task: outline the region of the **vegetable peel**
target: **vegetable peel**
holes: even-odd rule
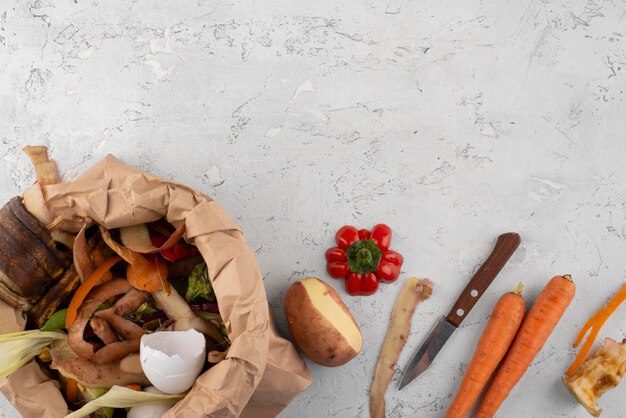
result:
[[[68,329],[72,327],[76,319],[79,308],[92,288],[99,282],[103,275],[111,269],[117,262],[121,261],[120,256],[114,256],[107,260],[94,271],[79,287],[74,294],[70,302],[66,316],[66,328]]]
[[[388,331],[382,346],[370,392],[370,417],[375,418],[385,418],[385,393],[394,373],[394,368],[409,335],[411,320],[417,306],[420,302],[429,298],[432,294],[433,284],[429,279],[408,278],[393,307]]]
[[[611,299],[606,306],[594,314],[585,324],[580,331],[573,345],[574,349],[578,346],[587,332],[590,332],[583,345],[569,368],[565,373],[569,377],[573,376],[576,371],[581,365],[586,357],[604,324],[608,319],[626,299],[626,283],[620,289]]]
[[[113,240],[108,230],[100,225],[100,232],[105,243],[116,253],[130,265],[127,268],[127,278],[130,284],[137,289],[152,292],[162,290],[166,292],[170,291],[169,283],[167,280],[167,266],[162,258],[155,256],[145,257],[139,253],[131,250]]]

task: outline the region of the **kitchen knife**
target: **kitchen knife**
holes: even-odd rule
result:
[[[430,366],[432,362],[449,338],[458,327],[510,258],[521,242],[520,236],[516,233],[510,232],[499,236],[494,248],[489,256],[472,278],[455,303],[448,315],[440,320],[431,331],[403,373],[399,389],[403,388]]]

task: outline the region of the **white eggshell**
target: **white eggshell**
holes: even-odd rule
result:
[[[185,331],[160,331],[145,335],[141,338],[140,351],[141,366],[148,379],[156,388],[165,393],[176,394],[188,390],[202,370],[205,363],[206,355],[205,339],[202,333],[192,329]]]
[[[171,408],[173,404],[156,404],[152,405],[146,405],[136,406],[129,409],[127,413],[127,418],[159,418],[167,412]],[[145,388],[144,387],[143,391],[153,393],[164,394],[153,386],[149,386]]]

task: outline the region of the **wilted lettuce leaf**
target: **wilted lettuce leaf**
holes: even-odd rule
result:
[[[209,302],[216,303],[216,297],[213,291],[211,283],[208,276],[208,269],[206,263],[202,262],[194,267],[188,279],[188,286],[186,294],[186,299],[189,303],[200,300],[205,300]]]

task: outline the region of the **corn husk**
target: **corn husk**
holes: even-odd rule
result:
[[[98,409],[107,407],[114,408],[129,408],[134,406],[160,404],[163,403],[173,404],[185,397],[186,393],[172,395],[164,394],[150,393],[143,391],[138,391],[124,387],[118,386],[113,386],[107,393],[89,402],[78,410],[66,416],[66,418],[79,418],[87,416]]]
[[[40,354],[43,348],[51,344],[53,341],[67,338],[67,334],[60,332],[48,332],[37,330],[32,330],[28,331],[22,331],[6,334],[0,334],[0,377],[5,377],[21,367]]]

